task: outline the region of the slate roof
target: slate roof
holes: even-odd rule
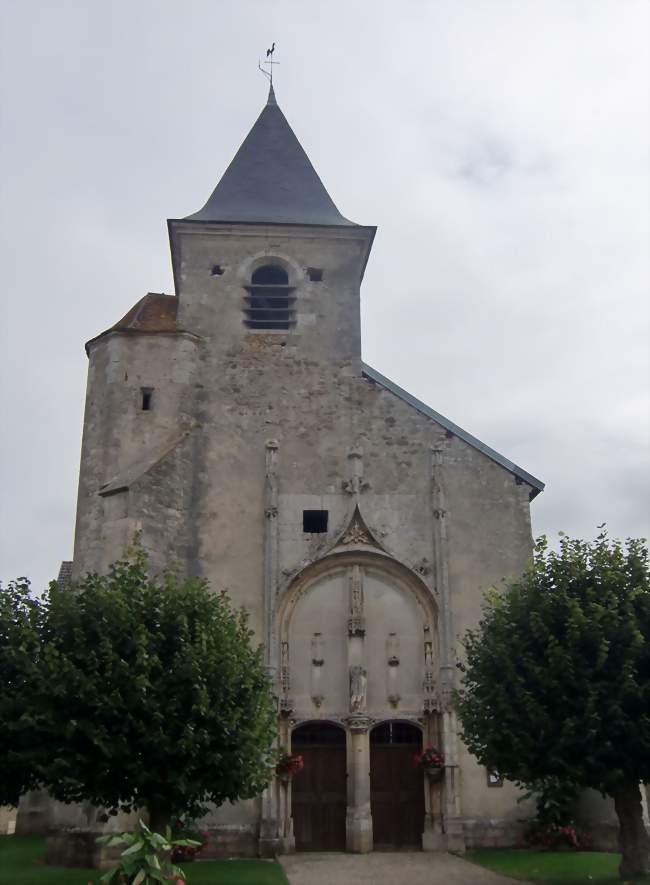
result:
[[[337,226],[357,226],[341,215],[328,193],[278,105],[271,85],[267,103],[204,207],[184,220],[208,222],[279,223]]]
[[[544,489],[545,485],[543,482],[460,427],[413,396],[377,371],[366,364],[362,362],[362,374],[367,378],[375,382],[401,399],[426,416],[439,424],[451,433],[481,452],[512,473],[515,477],[531,486],[531,500]]]

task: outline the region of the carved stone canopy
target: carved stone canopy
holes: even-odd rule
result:
[[[352,546],[372,547],[376,549],[383,550],[382,546],[373,535],[362,516],[357,505],[354,511],[352,518],[347,528],[340,537],[335,546],[353,547]]]

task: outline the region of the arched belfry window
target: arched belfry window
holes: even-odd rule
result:
[[[278,330],[289,329],[293,323],[294,315],[293,305],[294,301],[293,291],[294,287],[290,286],[288,275],[285,269],[278,265],[263,265],[253,272],[250,285],[246,287],[247,291],[245,312],[246,316],[246,324],[249,328],[258,329]]]

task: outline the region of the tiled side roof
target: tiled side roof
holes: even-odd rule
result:
[[[141,299],[113,326],[111,330],[122,330],[129,329],[141,331],[162,332],[176,332],[176,326],[178,299],[174,296],[161,293],[153,293],[149,292]]]
[[[364,376],[380,385],[409,404],[418,411],[436,422],[453,434],[475,448],[512,473],[519,479],[531,486],[531,500],[545,488],[544,483],[451,421],[422,402],[366,364],[362,362],[362,371]]]
[[[102,337],[113,331],[156,333],[172,333],[177,331],[177,318],[178,300],[175,296],[162,293],[153,293],[149,292],[143,297],[116,323],[111,327],[85,344],[87,354],[89,350],[89,346]]]

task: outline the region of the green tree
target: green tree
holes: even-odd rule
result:
[[[26,578],[20,578],[4,587],[0,583],[0,805],[16,805],[20,796],[36,784],[36,776],[33,763],[33,731],[31,727],[30,706],[35,683],[43,608],[39,600],[31,597],[29,583]]]
[[[650,584],[647,549],[643,540],[611,541],[604,530],[593,543],[561,537],[559,553],[548,550],[546,539],[538,540],[533,561],[520,580],[510,585],[504,593],[490,592],[478,628],[465,634],[466,663],[459,665],[464,674],[457,700],[464,741],[480,762],[521,785],[550,778],[593,788],[613,798],[620,825],[622,877],[650,871],[650,840],[643,824],[639,783],[650,781]]]
[[[50,586],[39,667],[40,683],[33,699],[37,734],[43,749],[36,760],[40,781],[56,798],[66,802],[87,800],[114,813],[147,807],[152,829],[162,833],[173,814],[199,816],[207,804],[257,796],[269,780],[273,759],[272,745],[275,734],[275,708],[259,650],[253,648],[245,614],[232,608],[227,595],[211,593],[204,579],[180,579],[170,570],[155,578],[149,575],[147,557],[136,544],[128,558],[112,565],[107,575],[88,574],[70,589]]]

